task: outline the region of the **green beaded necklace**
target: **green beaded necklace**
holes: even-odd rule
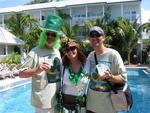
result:
[[[83,78],[81,77],[86,76],[85,72],[82,66],[80,68],[78,72],[77,73],[73,72],[73,71],[70,65],[68,69],[69,71],[69,75],[70,73],[69,78],[70,82],[74,85],[77,85],[79,82],[80,78]]]

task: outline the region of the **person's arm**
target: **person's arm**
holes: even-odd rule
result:
[[[103,73],[105,74],[100,76],[99,74],[98,76],[98,80],[106,81],[110,81],[110,82],[123,84],[125,81],[123,77],[122,78],[121,74],[118,74],[114,75],[107,71]]]
[[[114,75],[110,73],[109,72],[107,77],[106,75],[106,78],[104,78],[108,81],[115,83],[125,83],[125,81],[121,74],[118,74]],[[106,73],[107,75],[107,71]]]
[[[111,82],[116,83],[124,84],[126,82],[124,78],[123,78],[121,74],[113,75],[111,73],[111,76],[105,79]]]
[[[38,74],[39,73],[43,71],[49,72],[50,68],[49,64],[45,62],[40,63],[38,66],[36,66],[38,67],[26,69],[22,71],[19,72],[19,76],[22,78],[26,78],[31,77]]]
[[[100,80],[109,81],[113,83],[115,83],[124,84],[127,80],[127,72],[123,63],[123,61],[119,53],[117,52],[115,52],[114,56],[113,54],[114,63],[112,64],[113,72],[114,73],[112,73],[108,71],[104,72],[104,75],[99,78]]]
[[[85,73],[89,76],[87,77],[90,78],[91,68],[90,57],[90,53],[86,60],[86,62],[84,66]]]
[[[107,80],[114,83],[125,83],[127,80],[127,72],[125,66],[121,57],[119,53],[117,52],[115,55],[115,59],[114,57],[115,61],[115,65],[114,69],[116,69],[116,74],[114,74],[112,73],[113,74],[110,73],[112,76]]]
[[[31,69],[27,69],[23,71],[22,70],[19,74],[20,78],[27,78],[37,74],[37,68],[33,68]]]

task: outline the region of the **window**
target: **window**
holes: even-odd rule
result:
[[[103,12],[97,12],[97,16],[103,16]]]
[[[132,11],[131,14],[131,21],[135,21],[136,19],[136,11]]]
[[[42,16],[42,20],[45,20],[45,18],[46,17]]]
[[[127,11],[125,12],[124,13],[124,17],[128,19],[132,22],[136,20],[136,11]]]

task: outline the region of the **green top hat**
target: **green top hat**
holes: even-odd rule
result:
[[[45,23],[44,28],[41,29],[55,32],[59,32],[61,29],[62,22],[63,22],[62,18],[54,14],[48,14],[47,19]]]

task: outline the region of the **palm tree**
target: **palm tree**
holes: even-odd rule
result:
[[[25,42],[26,45],[28,43],[27,40],[30,40],[28,39],[34,36],[37,35],[38,31],[37,29],[39,24],[38,20],[35,19],[30,16],[32,15],[26,14],[25,16],[24,14],[22,21],[24,28],[24,35],[22,37]],[[35,33],[34,35],[35,31],[34,33],[35,28],[37,31],[36,35]],[[31,35],[30,37],[28,34],[32,34]],[[31,45],[33,44],[30,42],[28,42],[32,44]],[[33,34],[30,33],[32,33],[33,30]],[[35,42],[34,44],[36,44]]]
[[[25,14],[19,13],[12,13],[12,14],[9,18],[5,20],[7,22],[5,22],[7,27],[10,31],[11,32],[18,37],[22,37],[24,32],[24,24],[22,20],[23,20],[23,15]]]
[[[140,32],[140,27],[138,23],[137,24],[137,20],[133,23],[131,24],[129,20],[124,18],[118,18],[118,19],[113,21],[112,27],[114,27],[112,31],[113,36],[113,40],[112,42],[115,47],[119,46],[118,47],[118,50],[127,51],[128,61],[129,65],[130,63],[130,58],[132,50],[137,46],[137,42],[140,37],[141,37]]]
[[[149,30],[150,32],[150,19],[149,22],[147,22],[142,25],[143,29],[144,32],[146,29],[147,34]]]
[[[62,26],[62,30],[63,32],[67,37],[71,39],[75,39],[76,37],[76,35],[79,29],[79,26],[78,25],[70,26],[71,25],[66,22],[64,22]]]
[[[95,21],[91,19],[87,19],[85,22],[85,26],[89,29],[95,25]]]
[[[65,13],[58,9],[56,9],[57,14],[64,20],[66,21],[71,19],[71,16],[70,15]]]
[[[40,30],[38,26],[35,26],[33,27],[29,30],[28,29],[28,33],[27,31],[25,35],[25,41],[24,39],[25,43],[25,47],[27,52],[32,48],[36,46],[37,44],[37,42],[41,32],[41,28]]]
[[[29,48],[33,47],[33,43],[35,45],[37,40],[37,36],[39,36],[39,34],[40,30],[38,26],[39,26],[39,24],[38,20],[31,18],[32,17],[28,14],[17,13],[13,13],[6,21],[6,25],[7,27],[10,31],[11,32],[15,35],[21,39],[25,42],[25,45],[24,45],[26,48],[28,52],[28,48]],[[32,42],[30,38],[32,37],[35,36],[32,40]],[[36,38],[36,40],[33,39]],[[36,31],[38,32],[35,32]]]

